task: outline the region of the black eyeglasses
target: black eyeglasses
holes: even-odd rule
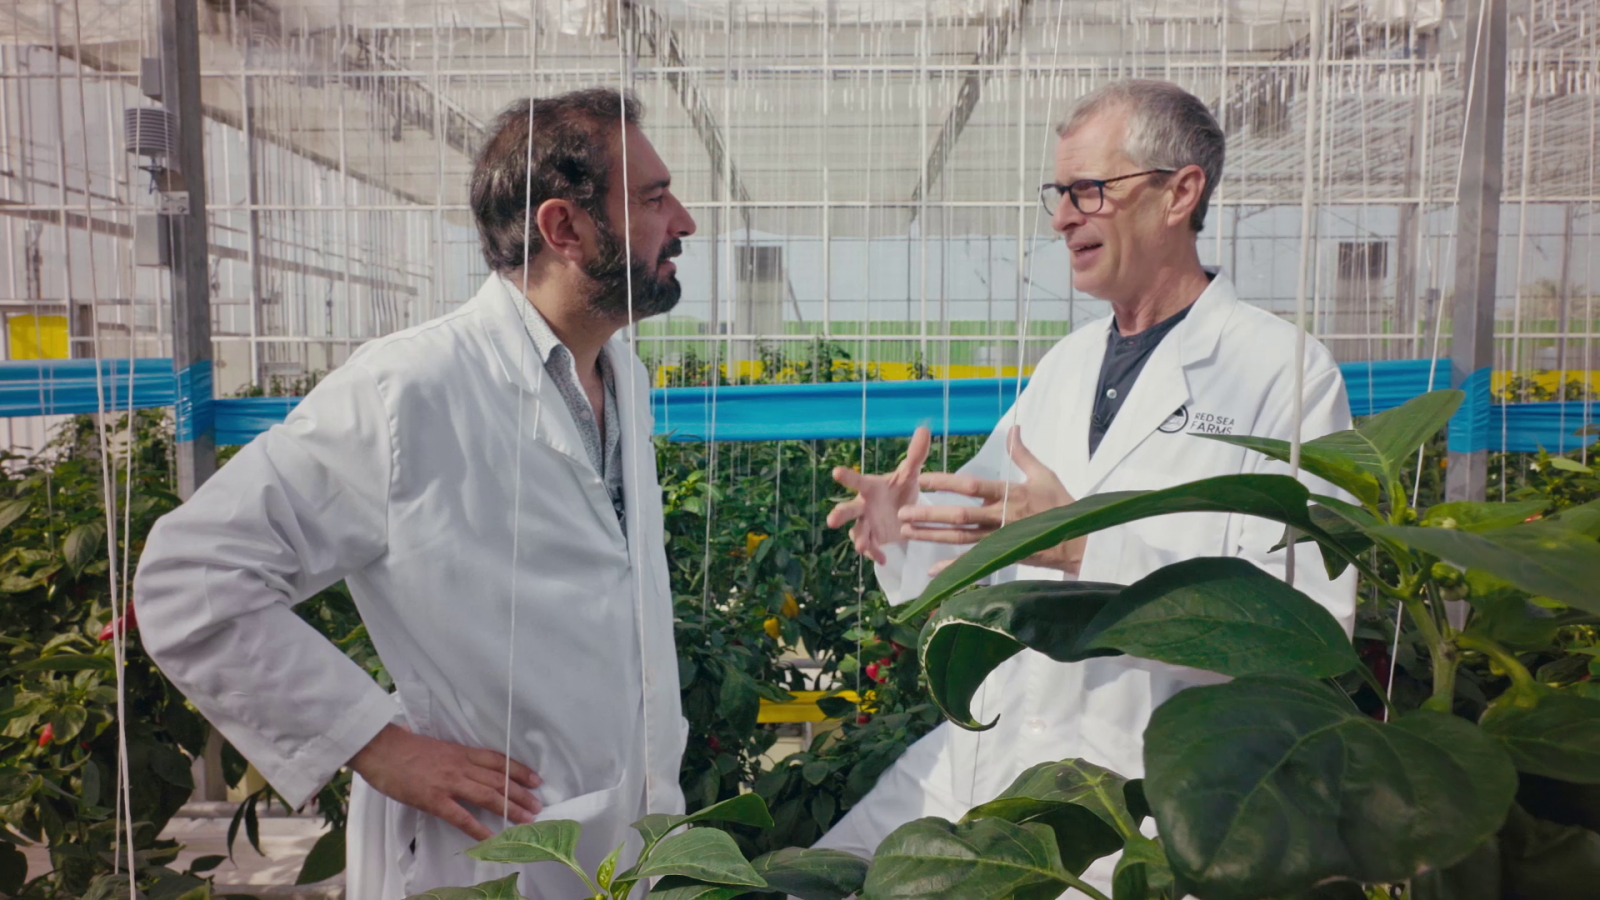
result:
[[[1104,189],[1107,185],[1128,179],[1155,174],[1171,174],[1177,170],[1168,169],[1152,169],[1104,180],[1081,179],[1068,184],[1045,183],[1040,189],[1040,198],[1046,212],[1053,217],[1059,208],[1062,195],[1068,196],[1080,213],[1087,215],[1098,213],[1104,206]]]

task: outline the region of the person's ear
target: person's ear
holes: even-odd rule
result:
[[[550,199],[541,204],[535,212],[534,223],[540,234],[543,246],[574,263],[581,264],[585,258],[585,238],[593,229],[593,224],[586,212],[570,201],[561,199]]]
[[[1170,200],[1166,221],[1169,227],[1187,226],[1194,211],[1197,207],[1206,185],[1206,177],[1203,170],[1197,165],[1192,164],[1183,167],[1168,177],[1167,189]]]

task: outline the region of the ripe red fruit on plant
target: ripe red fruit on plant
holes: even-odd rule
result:
[[[720,753],[721,749],[721,744],[719,739],[714,736],[707,737],[707,747],[714,753]]]
[[[874,662],[867,665],[864,670],[867,677],[871,680],[881,684],[884,678],[881,674],[881,663]]]
[[[856,723],[860,725],[866,724],[871,721],[871,716],[863,713],[858,715],[856,718]]]
[[[126,614],[113,620],[102,629],[98,636],[98,640],[102,642],[109,641],[115,636],[137,628],[137,621],[134,608],[130,600],[126,608]]]
[[[53,739],[54,735],[53,728],[53,724],[47,723],[41,732],[39,737],[38,746],[43,747],[49,744]]]

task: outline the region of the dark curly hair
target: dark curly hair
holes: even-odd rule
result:
[[[540,236],[530,214],[548,199],[570,200],[595,218],[602,228],[611,227],[604,210],[620,120],[638,126],[644,111],[632,93],[596,87],[551,97],[516,101],[496,118],[492,135],[477,154],[470,184],[470,203],[485,260],[492,270],[503,273],[519,269],[543,248]]]

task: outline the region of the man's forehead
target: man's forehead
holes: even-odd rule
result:
[[[1091,117],[1073,128],[1057,141],[1055,156],[1055,165],[1058,175],[1078,177],[1106,177],[1104,170],[1121,166],[1127,161],[1123,148],[1123,130],[1121,116],[1109,111]]]

